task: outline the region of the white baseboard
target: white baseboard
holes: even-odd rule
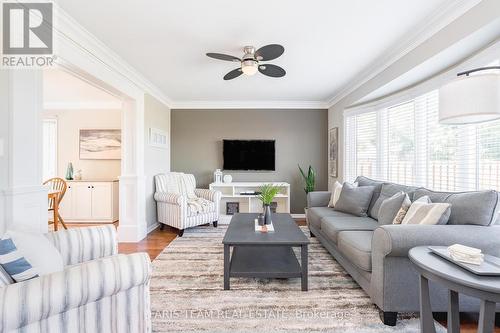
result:
[[[306,215],[305,217],[305,214],[291,214],[292,218],[299,219],[305,219]]]
[[[154,223],[156,224],[151,224],[153,225],[148,226],[147,231],[148,234],[160,227],[160,223]]]

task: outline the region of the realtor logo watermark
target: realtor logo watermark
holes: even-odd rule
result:
[[[3,2],[2,7],[2,30],[3,44],[1,66],[9,68],[28,68],[52,66],[54,61],[53,50],[53,4],[50,2],[39,2],[35,3],[19,2]]]

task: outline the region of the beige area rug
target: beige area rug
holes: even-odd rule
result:
[[[186,230],[183,237],[175,239],[153,262],[153,276],[151,282],[152,319],[154,332],[347,332],[351,333],[392,332],[415,333],[420,332],[418,319],[409,317],[399,320],[396,327],[385,326],[379,318],[378,309],[371,303],[370,299],[314,237],[309,247],[309,292],[300,292],[300,279],[265,279],[231,278],[231,291],[223,291],[223,248],[221,242],[228,225],[222,225],[217,228],[209,227],[199,227]],[[305,234],[309,233],[306,227],[302,227]],[[440,325],[438,332],[444,331]]]

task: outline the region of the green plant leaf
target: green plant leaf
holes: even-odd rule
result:
[[[263,202],[263,204],[267,205],[271,204],[274,198],[280,191],[280,186],[276,185],[266,184],[267,185],[263,185],[260,189],[261,194],[257,197]]]
[[[308,168],[307,176],[299,164],[298,167],[302,176],[304,180],[305,185],[304,190],[307,193],[314,191],[315,187],[315,178],[316,174],[314,168],[310,165]]]

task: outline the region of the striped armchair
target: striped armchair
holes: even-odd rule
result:
[[[177,228],[179,236],[183,235],[184,229],[204,224],[211,223],[216,227],[219,219],[221,192],[204,189],[197,189],[194,175],[190,174],[171,172],[166,174],[160,174],[155,176],[156,193],[154,197],[157,202],[157,206],[158,220],[161,224],[161,229],[165,224]]]
[[[16,283],[7,278],[0,276],[0,300],[7,300],[0,303],[0,332],[151,332],[151,318],[149,296],[149,284],[151,272],[150,259],[146,253],[138,253],[127,255],[117,254],[116,230],[112,225],[95,227],[70,229],[49,233],[47,237],[61,253],[66,267],[63,271]]]

